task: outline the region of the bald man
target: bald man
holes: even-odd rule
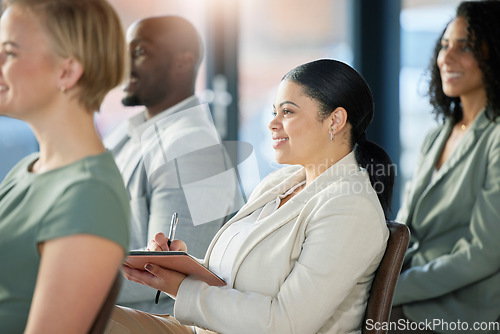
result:
[[[210,241],[224,221],[226,216],[239,208],[234,202],[237,197],[237,181],[213,123],[207,106],[200,103],[194,94],[197,74],[203,53],[201,38],[191,23],[178,16],[162,16],[142,19],[132,24],[127,31],[127,39],[131,60],[130,77],[124,88],[126,94],[122,101],[125,106],[145,106],[144,110],[121,125],[105,139],[105,144],[113,153],[129,193],[132,213],[130,249],[144,249],[156,233],[162,232],[168,235],[171,217],[175,211],[180,215],[175,238],[185,241],[188,246],[188,252],[198,258],[203,258]],[[154,303],[156,291],[148,287],[125,280],[117,304],[155,313],[173,313],[173,300],[163,293],[158,304]]]
[[[131,70],[129,82],[125,88],[126,96],[122,101],[125,106],[137,106],[144,105],[147,120],[151,118],[194,95],[197,72],[202,59],[202,43],[199,35],[191,23],[181,17],[171,16],[145,18],[132,24],[127,32],[127,38],[131,59]]]

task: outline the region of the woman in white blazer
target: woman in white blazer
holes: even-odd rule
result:
[[[382,148],[366,140],[365,131],[373,116],[373,101],[369,87],[360,75],[346,64],[333,60],[324,59],[301,65],[286,74],[279,87],[273,107],[274,118],[269,125],[278,163],[291,165],[271,174],[258,185],[243,208],[218,232],[208,249],[204,264],[226,280],[227,285],[223,287],[210,286],[191,277],[150,264],[143,271],[123,267],[126,278],[157,288],[176,298],[174,317],[167,315],[159,316],[116,306],[108,333],[205,333],[205,329],[221,333],[299,333],[350,333],[360,329],[373,276],[384,253],[388,236],[385,215],[390,205],[393,181],[393,172],[390,159]],[[188,250],[183,242],[174,239],[169,248],[164,234],[159,234],[148,244],[151,250]]]

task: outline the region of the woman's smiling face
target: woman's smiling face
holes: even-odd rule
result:
[[[0,21],[0,114],[5,114],[17,118],[24,119],[24,113],[41,110],[48,107],[60,92],[57,86],[57,70],[58,58],[51,48],[52,43],[34,14],[21,6],[14,5],[8,8],[3,14]]]
[[[467,32],[467,21],[462,17],[456,17],[448,26],[441,40],[441,49],[438,55],[437,62],[441,75],[443,91],[448,97],[473,98],[484,95],[485,88],[483,80],[483,75],[473,54]]]
[[[270,122],[269,127],[271,131],[275,153],[276,161],[281,164],[298,164],[304,166],[311,164],[318,164],[325,163],[329,156],[328,148],[331,144],[330,133],[329,134],[330,126],[328,118],[321,122],[319,114],[320,106],[316,100],[306,95],[301,85],[289,80],[284,80],[280,83],[273,107],[274,119]]]

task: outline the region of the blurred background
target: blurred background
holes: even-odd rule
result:
[[[435,43],[446,24],[452,18],[459,1],[455,0],[191,0],[109,0],[119,13],[125,29],[135,20],[148,16],[173,14],[183,16],[194,24],[202,35],[205,47],[205,55],[197,86],[197,95],[209,104],[222,139],[244,141],[252,144],[260,170],[242,170],[242,180],[251,180],[247,187],[255,186],[257,181],[280,166],[274,162],[274,154],[267,125],[271,119],[272,104],[277,87],[283,75],[297,65],[320,58],[333,58],[346,62],[358,70],[369,83],[375,98],[375,118],[367,138],[378,143],[387,150],[396,165],[396,185],[393,211],[397,213],[403,186],[412,175],[420,145],[426,133],[437,124],[427,97],[428,76],[427,70]],[[23,157],[39,148],[28,126],[20,121],[0,116],[0,182],[14,164]],[[121,106],[122,91],[117,87],[106,98],[96,118],[96,124],[103,137],[122,121],[141,109]]]

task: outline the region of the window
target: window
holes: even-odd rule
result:
[[[428,71],[436,42],[446,25],[454,16],[456,8],[460,1],[455,0],[439,1],[405,0],[402,4],[402,9],[400,17],[401,27],[401,60],[400,83],[400,129],[401,151],[400,165],[398,170],[401,174],[403,182],[410,180],[413,174],[422,142],[429,130],[437,125],[427,94],[429,79]]]
[[[268,124],[272,118],[271,113],[275,94],[282,77],[291,69],[303,63],[322,58],[333,58],[352,64],[352,51],[348,41],[348,0],[317,0],[313,2],[298,0],[245,0],[240,2],[239,79],[239,105],[240,111],[239,140],[252,143],[259,167],[260,179],[280,166],[274,161],[274,152]],[[244,170],[242,180],[246,179]],[[248,169],[247,173],[255,172]]]

